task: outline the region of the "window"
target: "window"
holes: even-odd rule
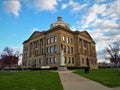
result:
[[[82,58],[82,64],[84,64],[84,58]]]
[[[49,47],[47,47],[47,55],[49,52]]]
[[[44,54],[44,50],[42,48],[42,54]]]
[[[50,42],[52,45],[53,41],[53,37],[50,38]]]
[[[32,43],[30,43],[30,49],[32,49]]]
[[[84,54],[87,54],[86,48],[84,51]]]
[[[79,39],[79,46],[83,45],[82,44],[82,39]]]
[[[68,44],[69,42],[69,38],[67,36],[66,41]]]
[[[40,57],[39,60],[39,65],[43,64],[40,62],[42,62]]]
[[[57,41],[57,37],[55,35],[54,37],[54,42],[56,42]]]
[[[67,46],[68,50],[68,53],[70,53],[70,48],[71,47]]]
[[[72,64],[74,64],[74,58],[72,58]]]
[[[48,37],[47,42],[47,46],[50,42],[50,39]]]
[[[43,46],[43,39],[40,39],[40,45]]]
[[[73,47],[71,47],[71,54],[73,54]]]
[[[34,44],[34,48],[37,48],[37,42],[35,40]]]
[[[64,44],[63,47],[64,53],[66,53],[66,46]]]
[[[57,62],[56,57],[54,57],[54,61],[53,61],[55,65]]]
[[[38,50],[35,50],[34,53],[35,56],[39,55],[38,54]]]
[[[50,57],[50,64],[52,64],[52,57]]]
[[[50,46],[50,54],[54,53],[53,52],[53,46]]]
[[[70,41],[71,45],[73,43],[73,39],[71,37]]]
[[[62,38],[65,43],[65,36],[62,37]]]
[[[54,53],[58,52],[57,51],[57,45],[54,45]]]
[[[69,56],[68,61],[68,63],[71,63],[70,58]]]
[[[48,58],[46,58],[46,64],[49,64]]]
[[[84,47],[87,47],[87,41],[84,41]]]

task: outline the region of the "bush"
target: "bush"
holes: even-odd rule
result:
[[[59,68],[57,67],[50,67],[50,70],[57,70]]]
[[[66,68],[70,70],[79,69],[83,69],[85,67],[79,67],[73,66],[69,66]]]
[[[23,67],[19,66],[18,65],[17,70],[21,71],[23,69],[21,68]]]

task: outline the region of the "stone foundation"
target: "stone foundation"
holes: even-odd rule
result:
[[[67,71],[68,70],[66,66],[59,66],[58,69],[58,71]]]

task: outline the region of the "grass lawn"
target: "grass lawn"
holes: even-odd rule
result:
[[[43,71],[24,71],[20,72],[0,72],[0,90],[63,90],[63,89],[59,76],[57,72]]]
[[[113,87],[120,86],[120,74],[117,73],[115,69],[99,69],[97,70],[90,70],[90,73],[84,73],[83,70],[79,70],[75,71],[75,73],[81,75],[82,76],[90,79],[98,82],[104,85],[109,87]]]

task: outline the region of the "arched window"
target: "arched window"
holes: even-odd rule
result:
[[[50,57],[50,64],[52,64],[52,57]]]
[[[58,52],[57,51],[57,45],[54,45],[54,53]]]
[[[54,38],[54,42],[57,42],[57,36],[55,34]]]
[[[57,62],[57,60],[55,56],[54,58],[54,61],[53,61],[55,65]]]

